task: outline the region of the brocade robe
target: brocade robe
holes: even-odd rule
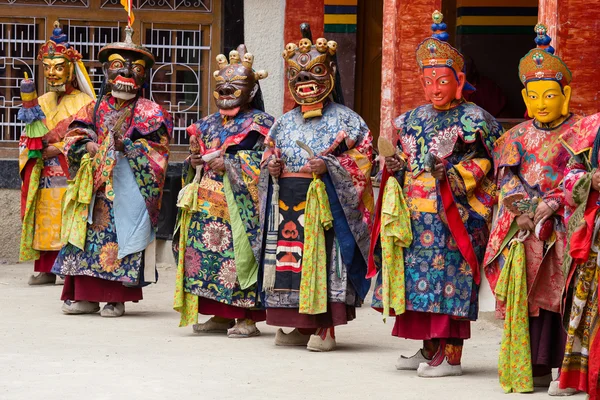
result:
[[[188,230],[183,259],[183,274],[177,274],[175,308],[182,313],[182,323],[197,322],[197,302],[194,310],[187,310],[189,303],[181,291],[232,306],[244,308],[254,308],[257,302],[256,280],[260,247],[258,204],[259,195],[257,186],[265,137],[273,124],[274,118],[260,110],[250,109],[226,120],[217,111],[187,128],[188,135],[198,137],[201,155],[219,150],[223,156],[226,170],[224,175],[214,172],[205,163],[197,189],[198,209],[192,214],[186,227],[180,213],[173,242],[175,260],[180,258],[179,239],[183,229]],[[187,184],[192,182],[196,172],[186,160],[184,167],[184,179]],[[237,215],[230,214],[235,211]]]
[[[24,145],[26,138],[25,132],[20,139],[19,169],[22,181],[22,203],[21,214],[24,215],[27,208],[33,208],[33,225],[24,224],[23,228],[25,237],[32,241],[32,249],[36,251],[58,251],[61,247],[61,202],[67,187],[67,182],[69,175],[64,139],[67,134],[68,128],[79,111],[94,101],[90,96],[78,90],[74,90],[70,93],[63,95],[58,103],[58,92],[49,92],[39,97],[38,102],[46,117],[43,122],[50,131],[42,138],[50,146],[54,146],[61,152],[58,156],[38,161],[43,165],[39,177],[38,192],[28,205],[27,200],[29,189],[29,182],[37,160],[28,158],[28,150]],[[21,254],[21,261],[32,259]]]
[[[323,116],[305,119],[299,106],[277,119],[267,138],[268,148],[265,153],[260,183],[262,232],[266,231],[271,212],[270,207],[273,181],[265,165],[273,154],[282,159],[283,169],[279,182],[280,187],[279,218],[275,225],[280,229],[277,244],[277,261],[275,287],[265,293],[265,307],[270,308],[299,308],[299,289],[302,272],[302,257],[304,249],[304,211],[310,178],[292,177],[298,173],[310,176],[308,153],[299,147],[296,141],[301,141],[326,163],[327,171],[321,178],[325,184],[333,217],[333,227],[328,232],[327,268],[328,282],[327,298],[329,302],[345,304],[352,307],[361,303],[369,288],[369,283],[365,278],[369,241],[370,218],[373,206],[373,195],[370,176],[372,151],[372,135],[360,116],[345,106],[330,101],[323,107]],[[263,274],[264,262],[259,271],[259,277]]]
[[[593,156],[594,150],[598,151],[597,141],[600,130],[600,113],[582,119],[563,135],[563,143],[572,155],[565,172],[564,189],[565,221],[567,225],[566,247],[563,268],[566,284],[564,292],[564,319],[567,332],[567,340],[560,378],[560,386],[572,388],[588,393],[590,400],[598,400],[598,394],[600,367],[600,315],[598,311],[600,276],[600,244],[599,193],[592,188],[592,177],[598,168],[599,153]]]
[[[144,261],[144,250],[153,240],[157,226],[169,155],[169,142],[173,125],[171,116],[158,104],[143,98],[138,98],[125,102],[122,106],[109,94],[102,99],[94,117],[94,102],[78,113],[68,135],[67,144],[70,167],[76,169],[86,151],[86,144],[91,141],[98,143],[100,149],[92,161],[94,194],[92,200],[84,249],[80,249],[69,243],[62,248],[53,267],[53,272],[62,275],[83,275],[122,283],[128,286],[142,285],[146,281],[155,282],[154,258]],[[124,147],[123,152],[114,150],[114,140],[111,130],[126,110],[130,111],[121,128]],[[144,277],[145,263],[149,269]]]
[[[548,204],[556,213],[552,216],[553,233],[547,241],[540,241],[532,232],[524,242],[527,271],[528,299],[530,316],[538,316],[540,308],[557,313],[560,312],[560,301],[565,281],[562,268],[565,240],[565,226],[563,220],[564,198],[562,185],[569,154],[562,144],[560,138],[564,133],[568,132],[581,117],[572,115],[559,126],[552,129],[542,128],[533,120],[523,122],[505,133],[496,143],[494,153],[497,176],[498,195],[499,199],[497,215],[493,223],[484,263],[484,269],[492,290],[495,291],[495,287],[509,251],[508,244],[518,231],[516,219],[522,212],[514,199],[530,204],[536,198]],[[505,304],[497,303],[497,313],[501,318],[504,314]]]
[[[404,250],[406,311],[440,314],[472,320],[477,319],[478,307],[478,283],[479,268],[485,251],[494,202],[492,151],[493,144],[502,132],[502,127],[490,114],[472,103],[463,102],[444,112],[437,110],[430,104],[418,107],[396,118],[393,123],[399,138],[400,149],[407,157],[407,167],[405,173],[396,173],[396,178],[402,185],[405,198],[411,215],[412,243]],[[437,181],[425,168],[425,156],[428,152],[444,160],[447,180]],[[373,241],[374,253],[373,263],[369,265],[370,275],[380,268],[379,232],[376,225],[380,223],[381,204],[378,203]],[[382,309],[382,276],[378,274],[372,305],[375,309]],[[443,204],[443,196],[451,196],[451,201],[458,210],[449,223]],[[476,258],[474,267],[470,264],[455,239],[455,234]],[[462,232],[457,229],[462,226]]]

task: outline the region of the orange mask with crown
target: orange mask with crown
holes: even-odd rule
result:
[[[427,101],[431,102],[436,109],[446,110],[452,107],[454,103],[462,99],[463,90],[475,90],[468,82],[464,72],[465,61],[460,52],[446,42],[449,36],[446,31],[447,26],[443,21],[443,14],[436,10],[432,15],[433,23],[431,27],[433,35],[422,42],[417,46],[416,57],[421,72],[420,79]]]

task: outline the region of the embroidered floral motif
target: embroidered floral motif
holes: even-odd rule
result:
[[[202,236],[202,241],[205,247],[210,251],[217,252],[221,252],[230,246],[231,242],[231,232],[224,223],[215,222],[208,223],[204,232]]]
[[[108,243],[102,247],[100,254],[100,265],[103,271],[110,273],[114,272],[116,270],[120,267],[120,263],[118,257],[118,245],[115,243]]]
[[[222,265],[219,271],[218,275],[219,283],[228,289],[232,289],[235,286],[237,277],[236,272],[236,268],[234,260],[226,260]]]

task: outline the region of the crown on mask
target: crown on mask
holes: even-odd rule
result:
[[[54,25],[53,34],[50,39],[40,48],[38,55],[38,59],[48,58],[63,57],[73,62],[80,60],[82,58],[81,54],[69,45],[67,35],[64,34],[58,21],[54,21]]]
[[[254,55],[248,52],[244,44],[240,44],[237,49],[229,52],[229,61],[224,54],[219,54],[216,58],[219,70],[214,72],[212,76],[217,77],[221,71],[230,66],[239,66],[240,64],[247,69],[253,72],[256,81],[267,78],[269,73],[265,70],[254,71],[253,67],[254,59]]]
[[[568,85],[571,82],[572,76],[571,72],[559,56],[554,55],[554,48],[550,45],[551,39],[547,34],[548,29],[544,24],[538,23],[534,29],[537,35],[535,41],[537,47],[528,52],[520,61],[519,66],[519,75],[521,82],[525,85],[527,82],[537,80],[552,80],[556,81],[562,86]]]
[[[318,38],[313,46],[313,44],[310,39],[304,38],[299,41],[298,46],[294,43],[289,43],[286,45],[282,55],[285,60],[289,59],[297,52],[303,53],[307,53],[314,49],[323,54],[327,53],[331,56],[335,55],[337,51],[337,42],[333,41],[328,41],[324,38]]]
[[[431,37],[426,39],[417,46],[416,55],[417,61],[420,69],[430,66],[444,66],[452,68],[457,72],[463,72],[464,64],[464,58],[459,51],[446,42],[450,35],[446,32],[447,26],[443,21],[443,14],[436,10],[432,15],[433,23],[431,26],[433,33]]]

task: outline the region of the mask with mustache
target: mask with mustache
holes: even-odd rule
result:
[[[258,81],[268,76],[267,71],[253,71],[253,66],[254,58],[252,54],[247,52],[245,45],[241,44],[237,49],[230,52],[228,61],[226,56],[222,54],[218,55],[216,59],[219,66],[219,70],[214,72],[214,78],[216,81],[216,86],[213,95],[215,99],[215,103],[222,115],[233,117],[239,113],[240,109],[244,108],[251,103],[258,90]]]
[[[138,54],[132,51],[123,51],[111,54],[103,66],[105,77],[110,90],[113,96],[125,100],[131,99],[135,97],[141,89],[146,78],[146,61]]]

